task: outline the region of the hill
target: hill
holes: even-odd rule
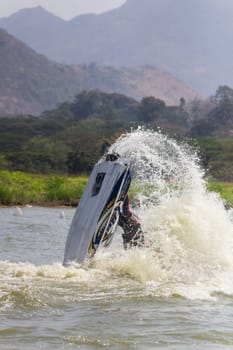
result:
[[[0,115],[23,114],[37,114],[47,109],[53,108],[60,103],[72,100],[76,94],[82,90],[99,89],[108,92],[118,92],[139,99],[146,95],[153,95],[165,100],[169,104],[175,104],[179,103],[179,99],[183,97],[187,100],[194,98],[196,94],[194,91],[168,73],[153,67],[143,67],[131,69],[122,68],[100,67],[94,64],[75,66],[68,66],[52,62],[42,55],[38,54],[26,45],[9,34],[4,30],[0,29],[0,52],[1,56],[0,75]]]
[[[180,98],[183,97],[186,101],[190,101],[197,97],[201,96],[186,84],[168,72],[160,69],[154,66],[144,66],[129,68],[131,67],[120,67],[118,68],[110,66],[102,66],[92,63],[89,65],[72,66],[74,70],[78,73],[83,89],[89,90],[92,89],[98,89],[107,92],[114,92],[126,95],[139,101],[146,96],[152,96],[164,100],[169,105],[176,105],[180,103]]]
[[[68,98],[72,98],[77,90],[77,80],[74,76],[72,69],[59,64],[52,63],[45,57],[38,54],[21,42],[0,28],[0,51],[1,55],[0,76],[0,114],[38,113],[44,109],[51,108],[60,102]]]
[[[98,15],[86,15],[78,16],[69,21],[64,21],[49,13],[40,7],[20,11],[12,16],[0,20],[0,25],[38,51],[51,59],[64,63],[73,64],[78,64],[95,62],[101,65],[130,66],[149,65],[160,67],[173,74],[202,93],[208,94],[216,89],[219,84],[233,85],[233,78],[229,73],[232,69],[233,48],[230,44],[233,31],[233,6],[226,1],[210,0],[128,0],[120,8]]]

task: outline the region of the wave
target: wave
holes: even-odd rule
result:
[[[82,265],[75,265],[65,268],[60,263],[38,266],[28,263],[15,264],[8,262],[0,262],[0,277],[3,282],[0,289],[0,306],[10,307],[21,302],[24,308],[28,305],[33,308],[52,307],[58,303],[66,304],[67,300],[110,299],[114,296],[124,298],[139,298],[147,296],[158,297],[178,296],[193,299],[214,299],[219,292],[233,297],[233,223],[231,210],[226,210],[223,202],[218,195],[207,191],[204,173],[196,153],[186,145],[178,143],[159,132],[149,130],[139,129],[119,138],[109,151],[118,153],[130,162],[133,175],[133,192],[134,200],[137,205],[134,209],[140,217],[146,238],[146,247],[124,251],[121,242],[121,233],[119,229],[111,246],[107,249],[99,251],[94,258]]]

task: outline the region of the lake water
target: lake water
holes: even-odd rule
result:
[[[160,133],[139,130],[118,140],[112,147],[111,151],[116,151],[131,161],[130,165],[134,176],[134,189],[136,193],[137,213],[140,216],[147,243],[145,248],[123,251],[120,228],[116,233],[110,248],[98,252],[93,259],[81,265],[73,265],[67,268],[62,265],[65,243],[70,224],[74,213],[74,209],[64,209],[65,218],[60,218],[61,209],[41,208],[22,208],[22,216],[14,216],[14,208],[0,208],[0,215],[0,350],[53,349],[135,349],[139,350],[160,349],[176,350],[233,349],[233,212],[226,210],[218,195],[208,193],[203,176],[196,154]]]
[[[227,349],[233,348],[233,296],[232,279],[229,280],[229,270],[221,271],[219,266],[217,276],[210,269],[204,279],[199,276],[195,279],[194,266],[191,267],[190,276],[180,262],[174,260],[174,264],[180,266],[180,276],[172,268],[161,256],[162,253],[144,249],[125,252],[121,246],[121,236],[119,231],[111,247],[97,255],[96,259],[83,265],[64,268],[62,264],[65,240],[74,211],[73,209],[64,209],[65,219],[59,217],[60,209],[36,208],[23,208],[23,217],[13,216],[14,208],[1,208],[0,213],[1,226],[0,231],[1,254],[0,269],[0,349],[99,349],[103,348],[120,349]]]

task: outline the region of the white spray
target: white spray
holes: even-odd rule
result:
[[[207,299],[215,297],[216,293],[221,293],[233,295],[233,217],[232,212],[225,209],[224,204],[217,194],[209,193],[206,188],[203,171],[199,165],[198,156],[187,146],[181,145],[160,133],[147,130],[139,129],[119,138],[109,151],[116,152],[129,161],[133,175],[131,194],[133,202],[137,204],[137,208],[133,208],[141,218],[146,240],[146,247],[124,251],[122,245],[120,229],[116,234],[113,243],[109,248],[102,251],[98,251],[94,258],[82,265],[72,266],[68,268],[64,268],[61,263],[36,267],[26,263],[22,264],[0,263],[0,276],[6,285],[0,289],[0,296],[7,294],[8,298],[12,301],[11,291],[22,286],[23,293],[31,300],[31,294],[35,295],[35,300],[50,300],[52,292],[57,299],[57,292],[53,286],[58,286],[59,297],[77,299],[98,297],[106,299],[107,295],[112,298],[116,293],[117,297],[142,296],[148,295],[163,297],[177,295],[186,297],[190,299]],[[51,283],[51,288],[47,297],[48,287]],[[26,283],[29,289],[24,289]],[[38,297],[38,284],[40,288]]]
[[[110,150],[117,152],[123,157],[130,161],[133,175],[134,196],[139,207],[139,211],[149,247],[148,252],[138,253],[128,253],[134,261],[130,261],[128,254],[127,259],[131,270],[134,263],[137,268],[138,278],[157,281],[161,281],[165,283],[176,282],[193,285],[205,281],[205,287],[209,286],[211,291],[218,285],[217,290],[219,291],[225,288],[225,273],[228,272],[228,281],[232,280],[233,270],[233,224],[229,213],[225,208],[223,203],[217,194],[212,194],[207,191],[203,171],[199,165],[199,160],[196,153],[187,146],[181,145],[158,132],[147,130],[140,129],[120,137]],[[144,265],[142,255],[146,253],[146,260]],[[138,265],[142,266],[143,271],[138,270]],[[141,264],[136,263],[141,259]]]

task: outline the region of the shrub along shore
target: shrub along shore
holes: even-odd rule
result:
[[[31,204],[41,206],[76,206],[84,190],[89,176],[79,176],[75,177],[56,175],[34,175],[22,172],[18,172],[0,171],[0,206],[22,205]],[[233,207],[233,183],[229,183],[216,181],[210,181],[207,186],[208,190],[219,194],[223,199],[227,207]]]
[[[34,175],[16,171],[17,172],[0,171],[0,203],[2,206],[13,205],[19,205],[32,204],[42,206],[54,206],[65,205],[70,206],[77,205],[78,200],[80,199],[87,182],[88,178],[87,176],[72,177],[56,175]]]

